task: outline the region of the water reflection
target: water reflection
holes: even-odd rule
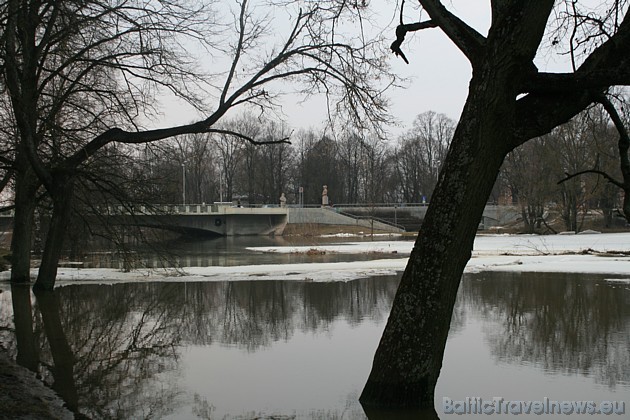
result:
[[[199,283],[157,283],[69,286],[32,297],[28,289],[16,285],[7,293],[0,294],[0,327],[2,344],[23,365],[36,372],[64,398],[70,409],[91,418],[251,418],[275,415],[302,418],[366,418],[357,398],[369,371],[371,360],[397,287],[398,275],[338,283],[262,281]],[[461,286],[448,341],[458,347],[448,346],[439,390],[451,396],[462,382],[471,395],[489,395],[494,390],[475,378],[487,373],[480,369],[486,359],[547,375],[570,375],[587,378],[612,390],[630,388],[630,292],[627,284],[608,282],[596,276],[485,273],[466,276]],[[480,323],[485,349],[481,356],[471,353],[467,331]],[[448,372],[461,358],[466,358],[474,376],[453,379]],[[437,418],[439,412],[396,413],[397,418]],[[370,419],[391,418],[392,412],[368,412]],[[528,386],[547,392],[537,375]],[[514,376],[497,380],[503,388]]]
[[[255,264],[282,264],[338,262],[358,261],[374,259],[373,255],[367,254],[311,253],[266,253],[249,250],[248,247],[271,246],[315,246],[323,244],[329,244],[348,240],[348,238],[292,237],[250,236],[243,237],[233,236],[191,241],[177,240],[166,243],[160,246],[169,252],[158,252],[159,247],[154,247],[150,249],[140,249],[124,255],[116,252],[92,252],[87,254],[83,262],[84,266],[90,268],[106,268],[127,269],[131,267],[161,268],[166,267],[195,267],[228,266]],[[398,254],[382,253],[378,258],[401,258]],[[355,237],[353,241],[370,241],[375,238],[365,237]],[[404,240],[400,237],[388,237],[387,240]]]
[[[614,388],[617,383],[630,384],[630,291],[627,283],[607,282],[604,276],[590,275],[558,274],[480,273],[471,276],[471,281],[462,282],[462,292],[469,306],[480,313],[487,324],[484,329],[486,341],[493,356],[500,361],[512,364],[531,364],[551,373],[577,374],[594,378],[597,382]]]
[[[34,324],[30,293],[30,285],[20,284],[11,284],[11,292],[15,338],[17,349],[16,362],[34,372],[37,372],[39,360],[39,352],[37,340],[37,336],[33,330]],[[7,316],[8,314],[2,314]]]

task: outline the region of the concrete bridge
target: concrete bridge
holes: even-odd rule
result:
[[[287,208],[247,208],[234,206],[230,203],[216,203],[214,204],[176,205],[149,208],[142,206],[132,212],[117,207],[108,209],[108,219],[112,224],[129,225],[165,229],[188,234],[215,235],[220,236],[255,235],[281,235],[287,223]]]
[[[156,207],[140,207],[131,212],[122,207],[110,207],[105,211],[111,224],[132,225],[171,230],[185,234],[228,236],[251,235],[281,235],[288,224],[332,225],[353,226],[389,232],[418,231],[428,208],[427,204],[413,204],[337,205],[333,207],[307,207],[303,208],[287,207],[238,207],[229,202],[225,203],[178,205],[168,205]],[[508,224],[517,220],[521,215],[516,207],[487,205],[479,228]],[[11,229],[13,215],[5,214],[0,216],[0,231],[6,231]]]
[[[251,208],[235,207],[232,202],[207,205],[184,205],[166,206],[158,211],[152,210],[150,214],[142,208],[132,216],[128,214],[111,215],[112,222],[175,230],[190,233],[214,234],[224,236],[253,235],[281,235],[287,225],[294,224],[353,226],[389,232],[418,231],[428,208],[428,204],[414,204],[338,205],[331,207],[261,207]],[[481,229],[509,224],[518,220],[520,213],[517,207],[489,205],[485,208],[480,225]]]
[[[303,208],[270,206],[256,207],[239,207],[230,202],[225,203],[178,205],[150,206],[139,206],[132,211],[128,208],[121,206],[111,207],[101,210],[106,215],[108,223],[121,226],[130,225],[169,230],[188,235],[242,236],[251,235],[282,235],[287,224],[354,226],[388,232],[403,232],[404,228],[387,221],[381,221],[376,218],[359,215],[343,214],[336,208],[307,207]],[[0,231],[8,231],[12,229],[12,214],[4,214],[0,219]]]
[[[419,230],[428,208],[428,203],[407,203],[401,204],[381,203],[371,205],[363,204],[343,204],[335,205],[334,208],[341,214],[345,214],[363,217],[371,217],[392,223],[395,225],[404,227],[406,231],[411,232]],[[485,208],[480,223],[480,229],[486,229],[495,226],[503,226],[517,221],[521,216],[519,208],[514,206],[501,206],[488,204]]]
[[[382,231],[395,232],[403,232],[404,228],[386,220],[358,215],[343,214],[337,209],[330,207],[307,207],[303,208],[291,207],[238,207],[230,203],[223,203],[192,205],[172,205],[148,209],[144,207],[134,210],[133,214],[125,209],[117,208],[108,208],[108,219],[114,224],[128,224],[147,227],[166,229],[189,234],[199,234],[229,236],[262,235],[281,235],[288,224],[330,225],[363,227]]]

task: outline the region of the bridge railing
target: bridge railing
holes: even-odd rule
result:
[[[213,214],[220,213],[223,208],[279,208],[279,205],[236,205],[230,202],[219,202],[211,204],[175,204],[128,206],[109,206],[103,209],[103,213],[111,216],[122,215],[129,215],[133,214],[138,216],[145,215],[167,215],[196,214]]]
[[[381,208],[393,208],[416,207],[426,207],[430,204],[428,203],[347,203],[335,204],[331,207],[340,208],[370,208],[374,207]]]
[[[217,213],[219,209],[227,207],[236,208],[280,208],[280,204],[244,204],[240,205],[230,202],[219,202],[210,204],[203,203],[199,204],[173,204],[153,205],[127,206],[107,206],[105,213],[111,215],[128,215],[133,213],[139,215],[172,214],[200,214]],[[428,203],[377,203],[373,204],[361,203],[343,203],[326,207],[339,211],[344,208],[420,208],[428,206]],[[287,204],[286,208],[321,208],[322,204]]]
[[[361,220],[374,221],[397,228],[403,231],[406,230],[404,226],[387,220],[382,218],[371,216],[360,216],[345,212],[334,209],[330,209],[339,214],[345,215],[345,216],[353,218],[357,220]]]

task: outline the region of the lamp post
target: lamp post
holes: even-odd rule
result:
[[[183,162],[181,163],[182,169],[182,202],[184,206],[186,203],[186,178],[185,163],[187,162]]]
[[[220,201],[222,204],[223,200],[223,168],[221,165],[220,171],[219,182]]]

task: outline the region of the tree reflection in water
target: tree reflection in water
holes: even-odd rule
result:
[[[607,283],[602,276],[593,275],[581,276],[559,273],[549,274],[539,273],[527,275],[516,273],[496,273],[489,272],[470,275],[468,281],[462,283],[462,300],[470,302],[470,308],[480,312],[488,324],[485,328],[485,335],[494,358],[512,364],[533,364],[550,373],[569,373],[592,377],[599,383],[613,388],[619,383],[630,384],[630,292],[626,283]]]
[[[15,340],[17,348],[17,352],[16,359],[17,363],[36,373],[38,372],[39,354],[39,350],[37,340],[37,334],[33,331],[34,325],[31,298],[30,284],[11,284],[11,291],[13,314],[13,318],[15,329]]]
[[[75,413],[79,413],[79,402],[77,389],[74,374],[75,359],[71,348],[68,342],[61,323],[59,301],[56,291],[39,291],[36,295],[38,305],[44,329],[45,335],[49,345],[50,354],[52,358],[52,363],[45,363],[45,353],[43,353],[41,361],[49,370],[53,378],[52,387],[63,399],[70,410]]]
[[[77,414],[76,418],[120,418],[161,417],[177,407],[177,386],[167,379],[177,368],[177,347],[180,341],[177,311],[183,311],[183,306],[172,299],[168,287],[152,292],[149,285],[120,285],[120,287],[88,286],[59,288],[52,292],[37,292],[34,308],[35,328],[30,330],[39,336],[34,340],[27,339],[30,329],[27,321],[15,322],[16,354],[34,354],[29,347],[33,341],[39,343],[38,354],[40,367],[34,370],[64,399],[68,408]],[[22,314],[21,318],[26,319],[25,310],[31,306],[31,295],[12,288],[13,312]],[[159,384],[151,380],[164,372],[169,372]],[[17,361],[21,364],[24,358],[18,357]]]
[[[38,361],[41,376],[65,399],[68,407],[91,418],[110,418],[163,417],[183,403],[175,376],[178,372],[179,349],[183,345],[231,344],[253,351],[279,340],[287,340],[297,331],[325,331],[333,320],[342,317],[354,325],[366,317],[381,319],[388,313],[398,281],[397,276],[344,283],[329,284],[268,281],[197,283],[160,283],[70,286],[58,288],[52,293],[38,293],[34,309],[35,327],[31,313],[31,297],[28,287],[12,292],[15,321],[18,362],[37,371]]]
[[[38,294],[34,302],[28,288],[16,286],[11,288],[12,313],[7,311],[7,294],[1,294],[0,327],[2,344],[19,363],[39,373],[43,379],[62,395],[70,408],[92,418],[114,418],[163,417],[185,407],[188,412],[207,419],[213,416],[213,401],[182,391],[181,349],[190,346],[230,345],[251,353],[280,341],[289,341],[298,332],[326,335],[340,319],[354,328],[367,319],[381,323],[386,319],[398,284],[398,275],[335,283],[264,281],[188,283],[144,283],[107,285],[83,285],[60,287],[54,293]],[[601,279],[563,275],[526,275],[499,273],[465,275],[453,316],[451,335],[466,328],[466,318],[481,318],[484,324],[484,335],[494,359],[513,364],[530,363],[547,371],[589,375],[610,387],[630,381],[630,310],[628,289],[604,283]],[[351,394],[345,407],[326,407],[311,417],[319,418],[351,412],[358,418],[365,416]],[[438,418],[435,412],[414,413],[409,418]],[[371,418],[389,418],[391,413],[367,412]],[[368,353],[374,349],[356,349]]]

